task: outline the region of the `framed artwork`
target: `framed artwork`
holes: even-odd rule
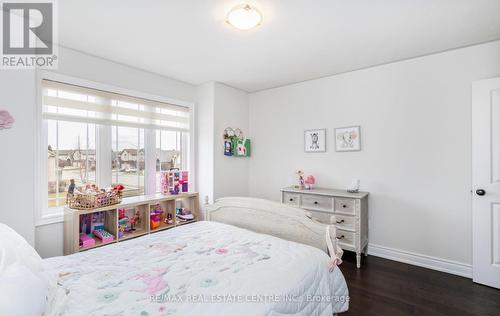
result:
[[[360,151],[361,149],[360,126],[351,126],[349,127],[335,128],[335,142],[336,146],[335,150],[339,152]]]
[[[304,133],[304,151],[307,152],[326,152],[326,129],[318,129],[316,130],[306,130]]]

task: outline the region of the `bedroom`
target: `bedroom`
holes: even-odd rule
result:
[[[126,1],[2,1],[2,60],[0,74],[0,315],[142,315],[233,315],[328,315],[500,315],[500,215],[496,203],[499,198],[495,116],[500,96],[500,0],[419,1],[238,1],[234,0]],[[96,198],[93,205],[66,206],[81,203],[77,196]],[[111,237],[92,234],[94,229],[104,229]],[[120,204],[98,198],[115,196]],[[29,307],[24,304],[26,294],[33,298]],[[171,188],[169,175],[179,177]],[[310,294],[304,289],[316,287],[319,292]],[[197,222],[183,225],[192,215]]]

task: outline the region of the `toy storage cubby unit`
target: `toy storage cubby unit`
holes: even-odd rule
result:
[[[195,207],[194,203],[196,202],[191,199],[182,197],[180,197],[174,201],[175,205],[175,212],[174,216],[175,220],[177,226],[187,224],[195,220],[195,214],[191,212]],[[188,219],[186,219],[186,214],[183,217],[183,214],[184,210],[188,210],[187,215],[192,214],[193,219],[191,219],[190,220],[191,216],[187,217]]]
[[[175,226],[175,208],[176,200],[166,200],[164,201],[160,201],[155,204],[150,204],[150,214],[149,223],[151,231],[157,231],[167,229]]]
[[[66,207],[64,211],[64,255],[67,255],[141,236],[199,220],[200,218],[198,193],[180,193],[176,195],[168,195],[158,194],[125,198],[121,203],[96,209],[84,210],[71,209]],[[193,219],[186,222],[179,222],[176,218],[176,211],[183,207],[187,209],[193,214]],[[104,230],[103,235],[99,234]]]
[[[148,224],[149,226],[148,219],[149,211],[148,205],[140,205],[129,207],[122,207],[117,209],[118,213],[118,240],[123,240],[136,237],[147,234],[149,233]]]

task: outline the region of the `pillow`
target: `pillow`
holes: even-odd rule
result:
[[[31,316],[38,316],[44,313],[47,298],[48,288],[48,282],[42,277],[35,274],[26,266],[18,264],[10,264],[0,276],[0,315]]]
[[[35,275],[42,271],[42,259],[31,245],[21,236],[11,228],[4,224],[0,223],[0,277],[3,273],[10,265],[17,264],[21,264],[31,270]]]

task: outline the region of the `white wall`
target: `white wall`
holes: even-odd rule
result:
[[[17,121],[13,129],[6,131],[0,131],[0,146],[1,150],[0,163],[0,222],[10,225],[24,236],[29,242],[34,243],[37,250],[43,257],[62,255],[63,228],[61,223],[49,225],[34,227],[34,211],[35,207],[33,182],[35,137],[34,124],[36,97],[36,79],[34,71],[14,70],[0,70],[0,85],[2,89],[0,96],[0,108],[10,110]],[[78,78],[159,96],[191,102],[197,102],[197,92],[195,86],[99,58],[87,55],[70,49],[60,48],[59,53],[59,68],[54,72]]]
[[[197,162],[197,175],[198,190],[203,204],[205,197],[208,197],[209,201],[213,201],[214,185],[214,106],[215,82],[208,82],[198,87],[198,97],[197,126],[197,132],[198,136],[197,143],[197,150],[199,154],[199,158]]]
[[[246,196],[248,192],[248,158],[224,157],[224,144],[222,136],[226,127],[239,128],[248,135],[249,124],[248,117],[248,94],[238,89],[216,82],[211,82],[201,85],[198,89],[198,150],[199,154],[198,165],[198,185],[201,199],[208,197],[210,202],[222,196]]]
[[[500,41],[385,65],[250,94],[250,131],[253,143],[253,156],[250,161],[249,178],[249,195],[277,200],[280,188],[294,183],[294,170],[301,168],[316,176],[319,186],[345,188],[352,178],[361,178],[362,190],[371,191],[369,201],[370,243],[416,253],[471,264],[471,81],[500,76]],[[349,153],[334,152],[334,127],[361,125],[362,151]],[[304,154],[303,131],[315,128],[327,128],[328,152]]]
[[[0,222],[9,225],[24,237],[32,246],[35,240],[33,211],[34,207],[34,181],[33,177],[34,171],[34,161],[35,131],[34,123],[35,110],[34,106],[35,92],[35,75],[34,71],[25,70],[21,71],[15,70],[0,70],[0,110],[8,110],[16,121],[12,128],[7,130],[0,130]]]
[[[226,196],[248,196],[248,178],[249,158],[243,157],[229,157],[224,155],[224,146],[223,135],[225,128],[230,127],[234,129],[239,128],[244,132],[247,137],[252,138],[249,134],[249,111],[248,106],[249,98],[247,93],[220,83],[215,83],[215,90],[216,110],[214,130],[215,135],[214,170],[215,175],[214,180],[214,195],[215,199]]]
[[[79,78],[140,92],[190,102],[196,102],[197,98],[196,86],[149,72],[97,57],[88,55],[71,49],[63,48],[59,48],[59,64],[58,68],[55,72]]]

